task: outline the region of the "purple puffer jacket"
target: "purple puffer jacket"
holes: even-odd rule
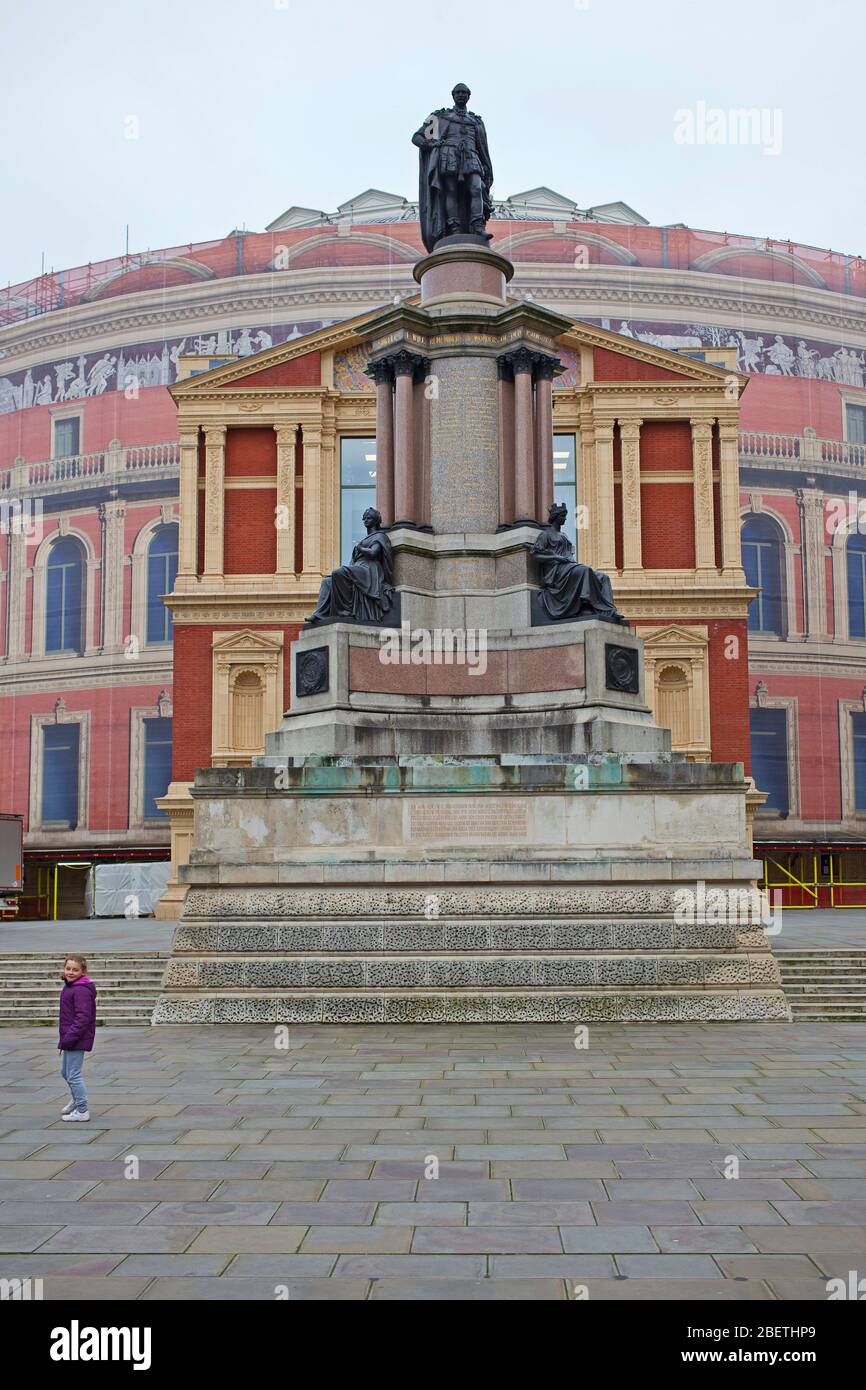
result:
[[[62,1050],[79,1051],[89,1051],[93,1048],[96,1025],[96,986],[85,974],[71,983],[65,981],[60,998],[59,1029],[59,1046]]]

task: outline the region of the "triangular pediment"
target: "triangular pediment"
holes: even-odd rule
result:
[[[579,211],[575,201],[545,186],[540,186],[536,188],[511,195],[499,206],[504,210],[511,206],[524,208],[529,207],[543,211],[549,211],[552,215],[565,213],[572,215]]]
[[[377,189],[371,188],[339,205],[337,211],[342,216],[349,214],[368,214],[374,210],[392,211],[408,207],[408,202],[405,197]]]
[[[282,634],[273,636],[260,630],[245,629],[235,632],[215,634],[212,643],[212,651],[223,656],[236,652],[248,656],[258,652],[270,654],[282,652],[283,644]]]
[[[169,388],[174,399],[178,401],[212,393],[214,389],[226,386],[254,390],[260,386],[272,389],[274,384],[273,369],[296,362],[305,357],[326,352],[343,352],[366,341],[365,325],[382,310],[376,309],[299,337],[287,343],[273,347],[187,378]]]
[[[749,378],[739,373],[663,348],[577,320],[574,326],[556,339],[560,345],[574,352],[582,347],[605,350],[629,360],[662,369],[673,377],[678,377],[684,382],[697,382],[716,385],[728,384],[735,378],[741,392],[748,383]],[[611,387],[625,384],[611,379]],[[639,384],[638,378],[631,378],[633,384]]]
[[[703,630],[695,628],[689,628],[675,624],[670,624],[662,628],[648,632],[642,629],[641,634],[645,648],[663,648],[668,649],[680,646],[685,648],[708,647],[708,637]]]
[[[266,226],[266,231],[289,230],[299,228],[305,228],[321,224],[327,224],[330,220],[325,211],[294,205]]]
[[[648,220],[624,202],[618,200],[613,202],[597,205],[585,210],[594,218],[603,222],[619,223],[635,225],[650,225]]]

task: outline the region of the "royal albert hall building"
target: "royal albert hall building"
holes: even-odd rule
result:
[[[365,371],[364,314],[417,293],[412,267],[423,254],[415,203],[371,189],[330,213],[292,206],[263,232],[236,231],[216,239],[47,274],[0,293],[0,810],[25,816],[25,914],[65,916],[82,912],[82,868],[107,861],[136,862],[182,858],[192,805],[185,793],[199,765],[248,763],[290,697],[283,647],[298,630],[321,576],[352,551],[364,508],[376,497],[376,387]],[[712,616],[668,618],[702,561],[694,553],[699,520],[690,475],[675,460],[704,447],[714,486],[717,553],[732,541],[719,535],[719,469],[725,447],[738,451],[740,544],[746,580],[757,592],[747,613],[750,772],[766,799],[754,814],[755,847],[770,885],[792,906],[843,906],[866,902],[866,266],[860,257],[738,234],[651,225],[623,202],[585,209],[545,187],[495,203],[491,244],[515,265],[508,293],[598,329],[727,369],[740,400],[738,434],[719,439],[719,423],[655,422],[637,468],[645,531],[637,562],[672,592],[647,631],[648,699],[689,758],[731,756],[725,700],[745,703],[744,687],[715,656]],[[307,425],[265,432],[217,423],[185,440],[172,390],[186,379],[308,337],[314,348],[287,377]],[[218,542],[208,531],[208,501],[199,502],[197,571],[223,585],[225,604],[197,619],[179,585],[179,489],[185,447],[202,457],[190,487],[204,499],[207,458],[218,461],[224,493]],[[567,501],[580,555],[580,511],[596,496],[582,466],[579,414],[580,364],[567,353],[553,386],[555,495]],[[272,536],[283,458],[291,460],[291,540]],[[624,592],[630,543],[619,514],[611,575],[615,597]],[[249,622],[264,572],[268,577],[264,623]],[[624,435],[612,436],[618,509]],[[277,592],[285,599],[280,632],[267,628]],[[175,665],[185,700],[172,698]]]

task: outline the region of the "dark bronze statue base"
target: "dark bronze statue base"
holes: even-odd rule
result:
[[[401,606],[401,595],[395,590],[391,605],[378,620],[364,619],[358,619],[348,616],[337,616],[319,619],[314,622],[307,621],[302,628],[303,632],[328,626],[338,623],[347,623],[355,626],[393,628],[399,629],[402,621]]]
[[[549,616],[544,606],[540,590],[532,593],[530,602],[531,606],[531,627],[548,626],[555,626],[560,624],[593,620],[597,620],[621,626],[630,627],[629,621],[622,615],[615,612],[605,613],[586,608],[575,614],[569,614],[555,619]]]

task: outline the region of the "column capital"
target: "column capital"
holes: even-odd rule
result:
[[[218,446],[224,443],[227,431],[227,425],[205,425],[203,428],[207,446]]]
[[[419,354],[412,352],[407,349],[401,349],[392,355],[390,359],[395,377],[408,376],[415,377],[422,363],[426,363],[426,359]]]
[[[364,374],[368,375],[374,382],[378,386],[392,383],[394,375],[392,357],[384,357],[370,363],[364,370]]]
[[[179,429],[179,444],[181,448],[197,448],[199,440],[200,427],[197,425],[181,425]]]
[[[705,432],[711,435],[715,417],[709,416],[696,415],[690,417],[690,423],[693,434],[697,434]]]
[[[521,346],[507,355],[514,373],[517,374],[533,372],[538,354],[525,347]]]
[[[639,436],[641,427],[643,423],[643,417],[626,417],[619,420],[621,438],[625,439],[636,440]]]
[[[294,446],[296,442],[297,426],[290,426],[280,423],[278,423],[273,426],[275,433],[278,447],[283,447]]]
[[[498,380],[510,382],[513,381],[514,373],[510,355],[507,352],[499,355],[496,359]]]
[[[559,374],[563,369],[563,365],[558,357],[537,353],[535,357],[535,376],[537,380],[543,380],[552,381],[555,375]]]

